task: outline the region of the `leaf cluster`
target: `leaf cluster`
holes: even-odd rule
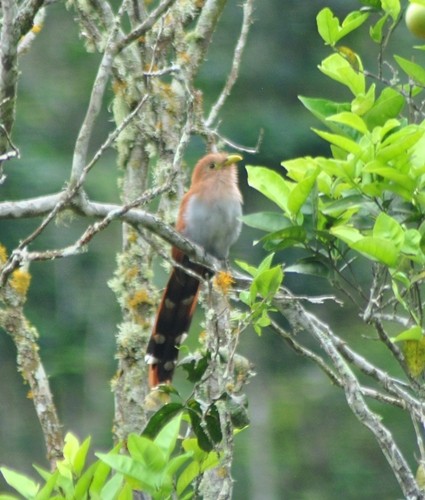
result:
[[[406,313],[408,326],[394,340],[418,342],[418,328],[423,336],[423,319],[420,287],[424,277],[422,269],[425,263],[425,124],[421,101],[425,84],[425,72],[421,65],[397,55],[393,56],[397,67],[390,66],[390,77],[384,77],[384,66],[380,63],[376,74],[366,71],[361,56],[350,47],[339,45],[340,41],[350,33],[363,29],[369,20],[369,37],[377,45],[380,62],[388,38],[399,23],[402,12],[400,0],[384,0],[369,7],[350,13],[341,23],[328,7],[317,15],[318,33],[333,52],[319,64],[319,70],[327,77],[345,88],[348,99],[342,102],[322,98],[300,97],[301,102],[324,126],[312,130],[328,144],[331,154],[327,157],[303,157],[282,161],[284,170],[280,172],[259,166],[247,166],[248,184],[276,204],[277,211],[251,214],[244,218],[244,223],[266,233],[259,241],[268,252],[277,252],[291,247],[304,249],[303,256],[285,271],[323,277],[345,289],[352,285],[365,301],[370,298],[359,289],[354,270],[356,264],[369,265],[385,277],[381,284],[380,301],[386,293],[386,301]],[[252,307],[258,291],[263,299],[262,286],[243,294],[242,300]],[[268,314],[267,306],[262,313],[263,325]],[[415,369],[415,376],[425,368],[425,358],[420,370]],[[378,304],[374,312],[382,312],[384,307]]]
[[[87,457],[90,445],[90,437],[81,443],[71,432],[66,435],[63,453],[64,459],[57,462],[56,470],[50,472],[35,465],[36,470],[42,478],[42,483],[33,480],[25,475],[4,467],[0,471],[8,484],[27,500],[69,500],[73,499],[132,500],[134,490],[147,493],[154,499],[167,499],[177,494],[178,498],[187,499],[193,497],[193,485],[196,478],[208,469],[218,465],[220,456],[214,451],[207,452],[200,448],[196,438],[181,438],[180,433],[182,426],[183,414],[180,407],[177,414],[175,406],[166,405],[142,435],[130,434],[126,443],[127,454],[121,454],[122,444],[117,445],[108,453],[95,453],[97,460],[88,465]],[[8,494],[0,494],[0,500],[15,500],[20,497]],[[149,437],[155,431],[155,437]],[[164,417],[169,421],[164,424]],[[160,420],[161,428],[157,427]]]

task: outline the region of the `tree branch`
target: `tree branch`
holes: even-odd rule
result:
[[[234,53],[232,65],[231,69],[224,87],[218,99],[211,109],[208,117],[205,122],[205,127],[210,128],[216,120],[226,100],[230,94],[238,77],[243,54],[246,44],[250,26],[252,23],[252,17],[254,0],[246,0],[243,6],[243,18],[241,31]]]
[[[348,405],[359,421],[371,431],[385,456],[406,498],[416,499],[423,498],[423,494],[417,484],[410,468],[399,448],[388,430],[383,424],[380,417],[370,410],[363,397],[361,387],[357,379],[336,347],[331,329],[312,314],[307,311],[298,303],[275,301],[275,304],[296,331],[302,329],[314,337],[320,346],[327,354],[332,361],[335,370],[343,386]]]

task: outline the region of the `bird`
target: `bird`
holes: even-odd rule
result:
[[[190,188],[183,197],[179,209],[175,229],[189,240],[203,248],[205,252],[222,261],[227,261],[230,247],[235,243],[239,236],[242,224],[242,196],[238,186],[237,163],[243,159],[240,155],[221,152],[204,155],[195,165],[192,175]],[[159,384],[171,384],[180,346],[187,336],[193,314],[197,303],[200,281],[196,276],[207,277],[212,273],[202,266],[194,263],[177,247],[172,247],[172,258],[179,266],[173,267],[158,308],[154,325],[147,347],[145,361],[149,365],[148,376],[149,387],[154,390]],[[192,270],[189,275],[184,269]]]

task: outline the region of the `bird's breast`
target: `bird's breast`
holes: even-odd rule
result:
[[[230,246],[237,240],[241,229],[241,220],[242,210],[240,200],[233,197],[211,197],[204,201],[199,195],[193,194],[188,201],[184,215],[185,225],[183,233],[187,238],[203,247],[206,251],[220,259],[227,258]]]

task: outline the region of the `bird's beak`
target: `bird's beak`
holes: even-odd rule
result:
[[[244,158],[240,155],[234,154],[233,155],[229,155],[225,161],[224,160],[223,166],[229,166],[233,164],[235,164],[243,159]]]

